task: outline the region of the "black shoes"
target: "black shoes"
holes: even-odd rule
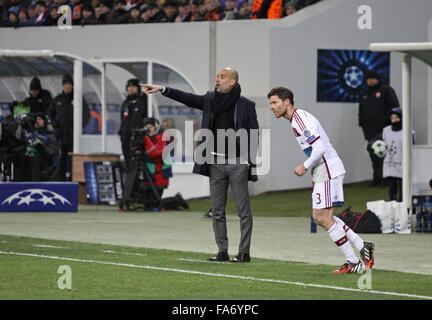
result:
[[[176,202],[177,206],[182,207],[187,210],[188,208],[189,210],[189,206],[188,204],[183,198],[180,193],[177,193],[174,197],[174,198]]]
[[[235,257],[233,259],[229,259],[229,257],[228,253],[224,252],[219,252],[218,254],[213,257],[207,259],[207,261],[216,262],[229,261],[233,263],[249,262],[251,261],[250,256],[249,254],[241,253],[240,253]]]
[[[239,253],[237,256],[230,260],[230,262],[236,263],[241,262],[249,262],[251,261],[250,256],[249,254],[243,253]]]
[[[219,262],[225,261],[229,261],[229,256],[227,252],[219,252],[218,254],[213,257],[207,259],[207,261],[210,261],[214,262],[218,261]]]
[[[210,209],[202,216],[208,218],[212,218],[213,214],[212,213],[212,209]]]
[[[368,271],[373,267],[374,263],[374,258],[375,244],[371,242],[366,241],[365,240],[363,249],[360,252],[361,258],[366,268],[366,271]]]

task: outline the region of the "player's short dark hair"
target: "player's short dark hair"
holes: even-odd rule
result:
[[[293,92],[289,89],[284,87],[279,87],[281,86],[271,89],[271,90],[267,95],[268,99],[269,98],[272,96],[277,96],[283,100],[288,99],[290,99],[291,104],[294,105],[294,96]]]

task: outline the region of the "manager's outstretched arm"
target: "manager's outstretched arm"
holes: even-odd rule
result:
[[[198,95],[169,87],[166,87],[158,85],[140,84],[144,89],[145,94],[153,94],[151,93],[161,92],[165,96],[169,98],[184,104],[187,106],[198,109],[203,110],[205,95]]]
[[[140,84],[144,89],[145,94],[150,94],[155,93],[160,91],[161,92],[163,91],[165,87],[156,85]]]

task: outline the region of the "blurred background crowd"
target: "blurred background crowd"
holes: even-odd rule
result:
[[[244,19],[279,19],[290,15],[321,0],[181,0],[0,0],[0,27],[51,26],[57,26],[59,18],[67,11],[58,8],[64,5],[70,6],[72,25],[119,24],[202,21],[210,21]]]

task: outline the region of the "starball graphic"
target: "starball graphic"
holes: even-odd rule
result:
[[[6,182],[0,184],[0,211],[9,212],[77,212],[78,206],[78,183],[74,182],[54,182],[50,183],[38,182]]]
[[[16,205],[25,205],[23,204],[29,205],[33,202],[41,202],[45,205],[51,205],[56,206],[56,199],[62,204],[66,203],[70,205],[72,204],[64,197],[52,191],[44,189],[27,189],[18,192],[10,196],[0,204],[2,205],[7,204],[12,204],[13,200],[17,200]]]

